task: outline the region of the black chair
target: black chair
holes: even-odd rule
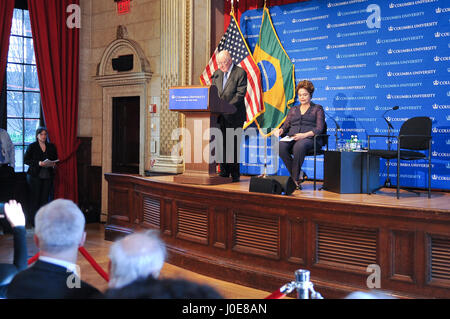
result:
[[[374,193],[382,187],[372,190],[369,189],[369,167],[370,157],[373,156],[380,157],[389,160],[397,159],[397,199],[399,198],[400,182],[400,160],[419,160],[428,159],[428,198],[431,198],[431,145],[432,139],[431,134],[432,122],[429,117],[415,117],[407,120],[402,125],[398,136],[380,135],[368,135],[368,149],[367,164],[366,168],[367,172],[367,186],[368,194]],[[387,137],[389,146],[392,138],[397,140],[397,150],[370,149],[370,137]],[[426,154],[418,151],[428,151],[428,158]],[[387,178],[389,180],[389,172]],[[414,192],[419,195],[421,193]]]
[[[325,121],[324,131],[323,129],[323,134],[315,135],[314,138],[314,148],[308,151],[305,156],[314,156],[314,190],[316,190],[316,162],[317,156],[324,155],[325,151],[329,151],[328,150],[328,139],[330,135],[326,134],[327,130],[327,125]],[[319,138],[323,138],[323,142],[324,142],[323,146],[322,147],[320,148],[317,147],[317,139]],[[326,150],[323,149],[324,146],[326,146]]]

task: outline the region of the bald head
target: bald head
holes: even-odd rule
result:
[[[146,231],[148,232],[131,234],[116,242],[112,245],[110,250],[111,270],[109,287],[114,288],[120,288],[130,283],[139,278],[145,278],[151,275],[157,278],[165,260],[166,254],[165,246],[159,237],[157,231]]]
[[[148,254],[152,254],[160,248],[160,243],[157,239],[155,234],[136,233],[128,236],[124,238],[120,241],[120,245],[125,255],[129,257],[142,256]]]

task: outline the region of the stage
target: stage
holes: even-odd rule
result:
[[[303,188],[288,196],[248,192],[250,177],[243,176],[239,183],[205,186],[173,183],[173,176],[146,177],[116,174],[105,174],[108,185],[108,217],[105,229],[105,239],[112,240],[124,234],[143,229],[159,229],[169,251],[169,263],[209,276],[263,290],[274,291],[282,285],[293,280],[295,269],[306,269],[311,271],[311,277],[316,289],[326,298],[340,298],[355,290],[369,290],[368,285],[374,285],[396,297],[415,298],[450,298],[450,193],[434,192],[429,200],[424,191],[420,196],[401,190],[400,199],[396,199],[395,189],[384,189],[376,194],[339,194],[321,190],[314,191],[312,182],[303,183]]]

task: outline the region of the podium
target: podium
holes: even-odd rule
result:
[[[183,87],[173,87],[169,88],[169,110],[179,112],[185,115],[186,119],[186,129],[183,135],[184,143],[184,157],[185,169],[184,173],[174,177],[174,181],[180,183],[189,184],[212,185],[230,183],[232,179],[221,177],[216,174],[216,164],[215,156],[218,152],[217,148],[213,150],[212,147],[215,137],[213,133],[220,131],[217,119],[220,114],[231,114],[237,110],[234,106],[219,98],[218,91],[215,86],[185,86]],[[222,148],[223,142],[219,140],[216,146]]]

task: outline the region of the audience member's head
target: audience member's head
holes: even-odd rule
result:
[[[149,231],[141,233],[135,233],[127,236],[116,242],[111,246],[109,255],[111,263],[109,288],[120,288],[138,279],[142,279],[151,276],[155,278],[159,276],[160,271],[164,264],[166,256],[166,250],[164,242],[159,237],[158,232],[154,231]]]
[[[397,299],[383,292],[373,290],[369,292],[368,292],[359,291],[353,292],[346,296],[345,299]]]
[[[216,290],[209,286],[195,283],[182,279],[156,279],[152,276],[137,280],[121,288],[115,289],[108,289],[105,294],[105,298],[112,299],[221,299],[223,298]]]
[[[35,217],[35,233],[36,243],[42,254],[49,254],[55,256],[62,254],[68,251],[77,252],[79,247],[83,245],[86,234],[84,230],[85,226],[85,220],[84,216],[76,204],[69,200],[61,199],[57,199],[47,204],[39,209]]]

